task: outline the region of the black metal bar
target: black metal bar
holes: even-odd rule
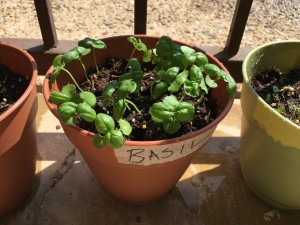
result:
[[[49,0],[34,0],[36,10],[39,24],[44,44],[44,48],[46,49],[50,49],[56,47],[58,43],[53,17],[51,7]]]
[[[232,21],[226,45],[224,49],[224,53],[229,56],[231,56],[235,55],[238,51],[239,50],[243,35],[247,22],[250,12],[253,0],[237,0],[237,1]]]
[[[134,34],[146,34],[147,22],[147,0],[135,0],[134,7]]]

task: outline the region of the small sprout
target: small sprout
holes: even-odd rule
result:
[[[284,107],[278,107],[276,110],[277,112],[281,114],[285,111]]]
[[[265,101],[270,104],[272,99],[272,95],[271,94],[267,94]]]
[[[278,87],[274,85],[272,89],[274,93],[276,93],[280,92],[280,89]]]

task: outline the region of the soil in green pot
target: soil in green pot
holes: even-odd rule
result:
[[[150,74],[148,78],[143,80],[142,91],[136,94],[131,94],[131,98],[130,100],[134,102],[143,114],[141,115],[137,114],[135,110],[127,110],[124,117],[131,125],[133,129],[132,133],[127,138],[128,140],[137,141],[143,140],[147,141],[167,139],[181,136],[203,128],[217,117],[218,113],[218,107],[216,102],[203,93],[203,96],[200,100],[196,98],[190,98],[186,97],[185,99],[196,106],[195,109],[196,113],[192,122],[184,124],[179,131],[172,135],[164,133],[162,125],[152,121],[150,113],[144,113],[149,111],[150,106],[155,102],[161,101],[166,96],[164,95],[154,100],[150,98],[150,91],[152,82],[154,81],[151,75],[151,71],[154,69],[152,63],[142,63],[142,67],[145,72]],[[107,113],[108,110],[110,115],[112,115],[112,108],[103,108],[101,103],[102,99],[102,94],[107,83],[113,79],[118,79],[118,77],[126,72],[127,60],[123,60],[112,58],[106,61],[103,65],[99,65],[99,71],[98,75],[95,68],[90,69],[88,73],[90,78],[92,81],[94,88],[87,82],[80,84],[81,88],[85,91],[92,91],[97,97],[97,103],[95,109],[97,113]],[[83,120],[81,120],[78,126],[91,132],[98,133],[93,123],[89,123]],[[179,100],[182,94],[182,93],[177,93],[176,95]]]
[[[272,108],[276,109],[278,113],[279,113],[293,122],[299,126],[300,126],[300,68],[294,69],[289,70],[285,72],[281,72],[278,68],[273,67],[254,76],[251,80],[251,84],[260,97],[266,101]]]
[[[11,71],[4,65],[0,63],[0,115],[3,113],[11,106],[20,98],[27,88],[30,82],[29,78],[25,76],[22,76],[15,74]]]

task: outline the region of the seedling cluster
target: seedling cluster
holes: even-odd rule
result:
[[[65,71],[71,78],[74,84],[69,84],[62,88],[61,92],[53,91],[50,96],[50,101],[58,106],[58,113],[63,121],[70,126],[79,123],[79,118],[88,122],[93,122],[98,132],[95,134],[93,143],[97,148],[101,148],[107,145],[113,148],[118,148],[122,146],[125,139],[124,136],[129,135],[132,130],[130,123],[124,119],[125,110],[133,110],[138,114],[142,114],[139,108],[127,97],[141,91],[142,81],[150,74],[145,74],[142,70],[141,64],[139,60],[133,57],[136,50],[143,52],[143,62],[152,62],[155,66],[153,73],[153,82],[151,86],[151,99],[159,99],[163,94],[167,96],[153,104],[150,109],[151,118],[154,122],[161,123],[165,132],[169,134],[174,134],[180,129],[183,123],[187,123],[193,120],[195,113],[195,106],[189,102],[185,101],[187,96],[199,99],[199,103],[204,93],[208,95],[209,89],[218,87],[217,80],[224,80],[227,84],[226,90],[230,94],[234,94],[236,90],[236,84],[232,77],[215,65],[209,63],[206,55],[189,47],[175,44],[169,36],[162,36],[158,41],[155,49],[149,49],[141,40],[134,37],[129,37],[128,41],[133,44],[133,50],[126,66],[129,70],[117,79],[109,82],[102,94],[103,101],[101,103],[104,108],[112,105],[113,111],[112,115],[101,113],[97,114],[94,108],[97,100],[95,95],[91,92],[83,91],[78,84],[71,73],[65,67],[70,61],[77,60],[81,64],[87,81],[93,86],[93,84],[88,77],[87,71],[81,58],[93,51],[95,66],[98,75],[98,69],[96,55],[95,53],[96,49],[106,49],[104,41],[87,38],[78,42],[78,46],[62,55],[58,55],[54,60],[53,65],[55,69],[51,76],[50,81],[53,83],[61,71]],[[176,94],[180,92],[182,93],[179,100]]]

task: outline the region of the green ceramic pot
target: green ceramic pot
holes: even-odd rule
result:
[[[279,114],[260,98],[250,85],[249,79],[259,72],[265,69],[275,65],[282,71],[286,71],[287,69],[300,67],[300,41],[281,41],[263,45],[252,50],[246,57],[242,68],[244,81],[243,82],[241,98],[242,115],[241,134],[241,153],[240,157],[242,173],[251,190],[259,197],[268,203],[276,207],[286,209],[300,209],[300,127],[294,124],[290,121]]]

